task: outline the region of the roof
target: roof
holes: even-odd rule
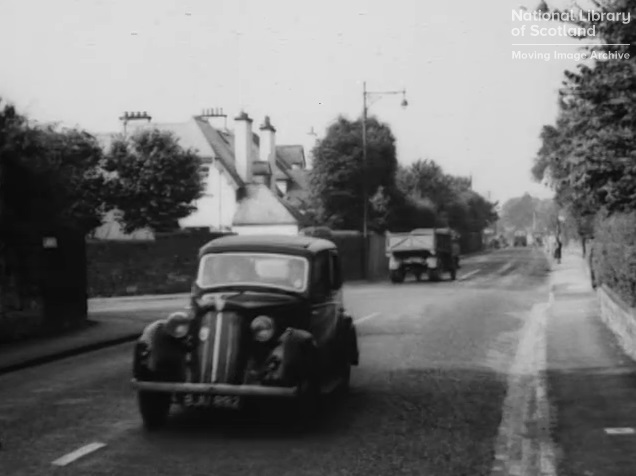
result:
[[[297,225],[298,221],[291,211],[282,202],[265,184],[250,184],[245,186],[243,190],[244,196],[240,199],[235,212],[232,224],[235,226],[256,225]]]
[[[129,123],[128,128],[129,134],[140,130],[149,129],[157,129],[161,131],[171,132],[178,140],[179,145],[184,148],[194,150],[197,155],[204,159],[217,158],[221,165],[214,161],[215,165],[227,172],[237,186],[242,186],[244,182],[236,170],[233,151],[233,137],[225,137],[210,125],[207,120],[196,117],[181,123],[155,123],[149,122]],[[100,133],[94,135],[104,150],[108,150],[115,138],[123,136],[119,133]]]
[[[276,150],[277,156],[281,158],[290,169],[295,165],[301,168],[306,168],[306,163],[304,153],[304,149],[302,145],[277,145]]]
[[[199,256],[215,252],[240,251],[253,251],[276,252],[290,254],[311,255],[324,250],[333,249],[337,249],[336,245],[332,242],[324,239],[304,236],[274,235],[238,235],[218,238],[208,243],[201,248],[199,252]]]

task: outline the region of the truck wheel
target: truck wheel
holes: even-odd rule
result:
[[[454,267],[452,267],[450,271],[451,280],[456,280],[456,268]]]
[[[433,281],[434,282],[439,281],[439,274],[437,270],[430,270],[429,269],[428,274],[429,281]]]
[[[403,282],[405,278],[405,274],[403,270],[402,269],[399,269],[395,270],[391,270],[390,272],[390,276],[391,282],[396,283],[401,283]]]
[[[165,393],[142,391],[138,391],[138,403],[144,426],[146,430],[151,431],[158,429],[164,425],[167,419],[169,412],[172,398],[169,393]]]

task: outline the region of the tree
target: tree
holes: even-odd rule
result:
[[[452,227],[461,233],[474,232],[479,232],[497,219],[494,203],[490,203],[471,189],[471,178],[450,175],[445,173],[442,168],[432,159],[419,160],[407,167],[402,167],[398,170],[397,179],[398,186],[405,195],[416,201],[426,204],[433,211],[436,218],[430,226]]]
[[[504,226],[524,230],[531,228],[535,219],[535,205],[533,197],[526,193],[521,197],[512,198],[504,203],[502,207],[502,212],[501,221]]]
[[[388,201],[384,206],[391,207],[390,202],[395,199],[395,177],[397,166],[395,139],[388,125],[384,124],[373,118],[367,119],[367,155],[366,174],[363,161],[362,138],[362,120],[351,121],[341,116],[328,129],[326,135],[313,150],[314,160],[310,176],[310,183],[313,199],[318,203],[317,212],[320,222],[335,228],[361,229],[363,213],[363,193],[365,184],[369,199],[369,212],[373,210],[370,202],[380,188]],[[369,229],[382,229],[384,219],[370,213]]]
[[[113,174],[108,182],[108,202],[123,213],[119,219],[125,232],[148,227],[156,231],[166,231],[178,228],[178,219],[188,216],[195,208],[193,202],[201,196],[202,188],[200,174],[201,159],[192,151],[181,148],[173,134],[154,129],[140,131],[128,138],[121,137],[114,141],[107,156],[105,169]]]
[[[591,47],[589,51],[631,53],[630,59],[620,58],[594,60],[591,66],[580,65],[577,72],[566,71],[559,103],[560,112],[555,125],[544,127],[541,136],[543,143],[536,159],[532,172],[538,181],[549,175],[559,204],[567,208],[578,217],[580,228],[588,228],[592,217],[601,207],[610,212],[626,212],[636,208],[636,137],[633,130],[636,120],[636,78],[633,46],[636,42],[636,32],[631,25],[625,25],[621,22],[604,20],[593,23],[602,39],[609,43],[624,43],[630,45],[621,47],[602,45]],[[636,0],[618,0],[610,2],[598,2],[596,10],[628,12],[632,15],[636,14]],[[591,26],[586,22],[580,22],[582,26]]]
[[[0,112],[0,155],[2,162],[4,181],[2,189],[4,208],[4,218],[12,229],[19,227],[30,228],[61,222],[71,225],[86,233],[101,224],[104,211],[103,187],[105,181],[100,169],[103,159],[103,154],[96,140],[86,132],[75,129],[60,129],[52,125],[40,126],[30,126],[25,117],[19,115],[11,105],[5,105]]]

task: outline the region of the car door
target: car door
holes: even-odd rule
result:
[[[333,289],[332,276],[332,258],[328,249],[317,254],[314,258],[312,269],[312,312],[310,324],[310,328],[318,347],[323,371],[327,370],[332,364],[333,351],[336,344],[339,311],[341,306],[338,297],[338,291]]]

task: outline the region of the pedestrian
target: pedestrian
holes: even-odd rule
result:
[[[558,236],[557,235],[554,251],[554,257],[558,265],[559,264],[561,263],[562,248],[562,244]]]
[[[593,256],[594,252],[594,248],[593,244],[591,244],[588,249],[589,249],[588,258],[589,259],[588,264],[590,275],[591,285],[593,289],[597,289],[597,283],[595,273],[594,264],[594,260]]]

